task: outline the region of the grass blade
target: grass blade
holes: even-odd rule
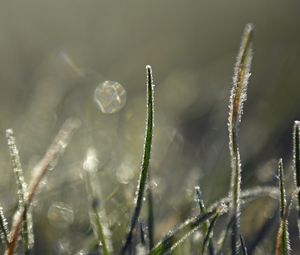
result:
[[[283,163],[281,158],[278,165],[279,177],[280,201],[280,223],[278,231],[276,246],[276,255],[289,255],[290,253],[289,235],[288,230],[288,221],[287,219],[288,211],[286,199],[285,181],[284,174]]]
[[[221,213],[219,210],[214,217],[212,219],[210,223],[207,231],[205,236],[202,248],[202,254],[204,255],[207,249],[207,248],[211,242],[213,234],[213,230],[217,221],[221,214]]]
[[[240,235],[241,250],[242,251],[241,254],[244,255],[248,255],[247,249],[245,243],[244,239],[242,235]]]
[[[168,235],[159,243],[155,246],[149,254],[150,255],[161,255],[166,254],[173,250],[181,243],[186,239],[200,227],[204,222],[213,217],[220,211],[220,215],[221,214],[225,212],[225,207],[223,206],[212,211],[205,213],[205,214],[194,217],[187,220],[172,231],[170,231]]]
[[[27,191],[27,185],[25,181],[24,175],[19,155],[19,152],[17,148],[14,134],[12,129],[6,129],[6,135],[9,152],[11,159],[12,164],[16,182],[18,191],[17,190],[18,198],[18,207],[20,211],[21,207],[25,211],[23,220],[22,231],[22,238],[25,254],[30,254],[34,244],[34,237],[32,229],[33,229],[32,224],[32,216],[25,202],[25,198]]]
[[[108,224],[106,224],[106,216],[103,210],[101,211],[99,207],[99,199],[93,187],[92,182],[92,173],[96,172],[98,168],[98,161],[95,149],[89,149],[84,163],[83,167],[85,171],[86,188],[88,195],[89,205],[90,203],[89,214],[90,220],[97,240],[100,247],[102,251],[103,255],[108,255],[112,253],[112,247],[110,239],[110,232],[108,228]]]
[[[49,169],[53,169],[57,162],[59,156],[61,155],[68,144],[71,137],[75,129],[79,127],[80,124],[79,121],[72,119],[68,119],[64,124],[58,133],[53,142],[48,149],[45,155],[42,159],[36,166],[33,170],[34,175],[28,187],[28,191],[25,198],[25,203],[28,209],[32,202],[41,181]],[[12,228],[9,237],[9,243],[5,251],[4,255],[13,255],[16,248],[19,234],[23,220],[24,216],[26,212],[25,208],[20,208],[14,216]]]
[[[121,254],[125,254],[128,248],[132,238],[133,232],[135,228],[142,208],[147,179],[151,152],[152,140],[153,129],[154,107],[154,87],[151,67],[146,65],[147,79],[147,115],[145,135],[144,151],[141,169],[135,197],[135,208],[131,219],[131,223],[125,242],[121,251]]]
[[[9,236],[8,225],[7,221],[4,215],[3,209],[4,208],[0,207],[0,235],[2,242],[6,244],[7,246],[9,241],[8,236]]]
[[[233,222],[233,218],[232,216],[229,220],[227,225],[225,229],[223,230],[217,243],[218,245],[218,250],[217,254],[220,255],[224,254],[223,253],[223,252],[225,245],[227,239],[231,228],[232,228]]]
[[[153,201],[153,197],[151,185],[149,185],[148,190],[148,197],[147,195],[148,201],[148,230],[149,246],[149,250],[151,250],[154,246],[154,218]]]
[[[231,93],[229,108],[228,128],[229,130],[229,145],[231,160],[231,170],[232,168],[230,195],[232,198],[232,212],[234,220],[232,231],[232,243],[233,249],[232,253],[235,255],[239,254],[239,248],[240,244],[238,236],[239,236],[240,214],[240,197],[241,175],[241,163],[238,142],[238,129],[243,111],[243,105],[246,98],[247,85],[250,74],[250,70],[252,58],[252,49],[253,25],[247,24],[245,28],[234,71],[233,82],[233,86]]]
[[[205,207],[204,202],[202,198],[201,191],[199,186],[196,186],[195,188],[197,199],[198,205],[199,203],[200,214],[205,214],[207,211]],[[209,220],[207,220],[207,221],[203,223],[202,231],[204,236],[209,230]],[[214,251],[213,243],[209,240],[209,245],[210,251]],[[204,250],[204,245],[203,243],[202,250],[202,254],[204,254],[206,247]],[[205,244],[205,239],[204,242]]]
[[[293,130],[293,154],[295,182],[297,188],[299,189],[300,187],[300,132],[300,123],[299,121],[295,121],[294,123]],[[298,191],[297,198],[298,204],[297,202],[298,217],[297,224],[298,222],[299,239],[300,237],[300,191]]]

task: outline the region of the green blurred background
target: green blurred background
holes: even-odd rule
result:
[[[227,128],[228,105],[234,65],[244,25],[249,22],[255,24],[254,56],[248,96],[240,132],[240,143],[243,166],[243,188],[266,184],[276,184],[276,162],[279,157],[284,157],[285,168],[290,169],[292,141],[291,134],[293,120],[300,118],[300,75],[300,2],[291,0],[281,1],[260,0],[244,1],[203,1],[199,0],[129,1],[76,0],[52,1],[39,0],[13,1],[0,2],[0,129],[1,203],[9,220],[16,205],[16,189],[5,139],[5,128],[14,128],[26,177],[30,181],[32,168],[42,156],[63,121],[70,116],[79,118],[83,123],[56,169],[49,173],[35,202],[33,210],[36,245],[36,254],[88,254],[83,249],[89,246],[93,239],[89,222],[82,167],[88,148],[96,148],[99,164],[94,180],[102,199],[101,204],[107,212],[116,250],[120,247],[124,232],[129,221],[142,153],[145,122],[145,65],[150,64],[153,69],[155,88],[155,130],[151,168],[153,179],[157,239],[165,234],[171,227],[198,210],[194,201],[194,185],[200,185],[206,202],[212,202],[228,193],[230,174]],[[103,114],[92,98],[95,88],[105,80],[117,81],[125,88],[127,96],[125,107],[112,114]],[[245,233],[254,233],[257,219],[255,214],[245,219],[244,228]],[[80,69],[82,76],[61,56],[68,56],[69,60]],[[260,214],[268,209],[259,204]],[[292,237],[297,235],[294,226],[291,230]],[[255,254],[267,254],[262,250],[257,250]]]

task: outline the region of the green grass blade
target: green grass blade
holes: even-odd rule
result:
[[[224,207],[221,207],[209,212],[205,214],[194,217],[187,220],[172,231],[170,231],[168,235],[160,242],[155,246],[149,254],[150,255],[161,255],[166,254],[172,251],[173,250],[181,243],[197,230],[204,222],[213,217],[217,214],[218,211],[224,212]]]
[[[223,252],[225,245],[226,242],[231,229],[233,224],[233,218],[232,216],[229,220],[227,225],[225,229],[223,230],[217,243],[218,245],[218,250],[217,254],[219,255],[223,254]]]
[[[15,138],[12,129],[6,129],[6,135],[9,152],[11,159],[12,164],[16,182],[18,191],[17,190],[18,196],[18,205],[19,209],[24,209],[25,213],[24,212],[22,231],[22,239],[24,247],[25,254],[30,254],[34,244],[34,238],[32,228],[32,217],[28,207],[25,202],[25,198],[27,191],[27,185],[25,181],[18,150],[16,144]]]
[[[205,214],[207,211],[205,207],[204,202],[202,198],[201,191],[199,186],[196,186],[195,188],[197,199],[198,205],[199,203],[200,214]],[[202,230],[204,236],[209,230],[209,220],[207,220],[203,225]],[[210,249],[209,250],[213,251],[215,250],[212,242],[209,239],[209,244],[208,244]],[[204,244],[203,244],[202,249],[202,253],[203,255],[205,251],[204,247]],[[205,243],[205,240],[204,241]]]
[[[240,244],[239,239],[240,211],[240,202],[241,170],[241,163],[238,142],[238,128],[243,111],[243,105],[247,95],[247,85],[250,74],[250,70],[252,58],[252,51],[253,25],[247,24],[244,31],[240,48],[234,69],[233,86],[231,93],[229,108],[228,128],[229,132],[229,145],[231,160],[231,170],[232,168],[230,195],[232,198],[232,213],[235,217],[232,232],[233,254],[235,255],[239,254],[239,248]]]
[[[154,216],[153,201],[153,197],[151,185],[149,185],[148,190],[148,225],[148,230],[149,246],[149,250],[151,250],[154,246],[154,226],[155,228],[154,221]]]
[[[241,254],[244,255],[248,255],[247,249],[245,243],[244,239],[242,235],[240,235],[241,250]]]
[[[297,188],[299,189],[300,187],[300,123],[299,121],[295,121],[294,123],[293,130],[293,154],[295,182]],[[297,202],[298,217],[297,224],[298,222],[299,239],[300,237],[300,191],[298,191],[297,194],[297,198],[298,204]]]
[[[205,236],[202,248],[202,254],[204,255],[211,241],[213,234],[213,230],[217,221],[221,214],[221,213],[219,210],[214,217],[212,219],[210,223],[207,231]]]
[[[135,208],[131,219],[131,223],[125,242],[121,251],[121,254],[125,254],[127,250],[132,239],[133,232],[135,228],[142,208],[144,196],[147,180],[149,166],[151,153],[152,139],[153,130],[154,106],[154,87],[151,67],[146,65],[147,79],[147,115],[145,135],[144,151],[141,169],[135,198]]]
[[[84,162],[83,166],[85,173],[85,177],[86,190],[88,195],[89,207],[89,215],[91,224],[93,228],[94,233],[99,246],[102,251],[103,255],[108,255],[112,253],[112,247],[110,237],[110,232],[108,229],[108,225],[105,221],[106,217],[103,210],[101,211],[99,207],[99,197],[97,196],[92,184],[92,180],[93,176],[92,174],[96,172],[98,168],[98,162],[99,162],[97,157],[96,150],[91,147],[87,152],[86,158]]]
[[[288,211],[286,199],[285,181],[283,163],[281,158],[278,165],[279,178],[280,200],[280,223],[278,231],[276,246],[276,255],[289,255],[290,253],[289,235],[288,230],[288,221],[287,219]]]
[[[8,225],[7,221],[4,215],[3,209],[4,208],[0,207],[0,235],[2,242],[6,244],[7,246],[9,241],[8,236],[9,236]]]
[[[195,188],[197,199],[197,201],[199,205],[200,213],[202,214],[206,212],[206,207],[205,209],[204,200],[203,202],[201,191],[199,186],[196,186]],[[207,226],[208,228],[208,225]]]

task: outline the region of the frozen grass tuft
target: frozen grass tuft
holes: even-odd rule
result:
[[[121,255],[130,254],[147,255],[180,254],[201,254],[218,255],[230,253],[234,255],[241,254],[253,254],[254,249],[258,246],[265,235],[266,230],[272,227],[277,214],[280,214],[280,221],[277,238],[268,243],[275,248],[277,255],[289,255],[291,251],[289,242],[288,223],[289,212],[292,208],[293,197],[297,197],[298,217],[298,223],[300,227],[300,192],[300,122],[295,121],[293,129],[293,156],[296,188],[291,191],[291,196],[286,195],[284,172],[282,158],[278,163],[279,186],[257,186],[241,191],[241,177],[242,171],[238,140],[239,127],[243,111],[243,105],[247,96],[247,86],[249,78],[253,52],[252,47],[253,25],[248,24],[245,28],[234,70],[233,85],[230,98],[228,123],[230,156],[231,162],[231,179],[229,195],[222,198],[211,204],[205,204],[199,186],[195,187],[199,209],[184,220],[170,231],[161,240],[155,240],[155,229],[154,225],[155,217],[153,205],[156,198],[151,190],[150,167],[151,150],[154,121],[154,87],[151,67],[146,65],[147,87],[146,118],[145,139],[141,167],[136,191],[132,216],[120,251]],[[1,206],[0,209],[0,232],[2,241],[5,246],[5,255],[12,255],[22,249],[17,249],[20,236],[24,245],[23,253],[30,254],[34,243],[31,222],[30,207],[40,183],[48,171],[56,166],[58,159],[68,144],[73,132],[78,128],[80,123],[76,120],[70,118],[65,123],[42,159],[33,170],[34,174],[28,186],[25,181],[20,159],[13,131],[9,129],[6,133],[7,141],[18,190],[18,208],[15,213],[10,232]],[[112,247],[120,249],[121,244],[113,245],[114,232],[109,229],[109,218],[100,204],[102,197],[96,191],[93,180],[99,164],[97,152],[93,147],[87,151],[87,155],[83,166],[85,177],[87,194],[89,203],[89,215],[96,241],[92,248],[101,254],[106,255],[115,254]],[[242,210],[247,210],[253,201],[262,198],[272,201],[272,219],[265,222],[252,241],[245,237],[248,245],[248,251],[243,237],[240,232],[240,219]],[[145,197],[148,203],[147,220],[143,219],[141,213]],[[184,242],[196,232],[199,239],[188,242]],[[219,235],[213,235],[217,227],[221,230]],[[276,204],[279,199],[281,205]],[[272,248],[268,253],[272,254]],[[230,234],[232,238],[228,241]]]

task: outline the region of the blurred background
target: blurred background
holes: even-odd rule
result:
[[[56,168],[48,174],[35,201],[33,209],[36,254],[88,254],[88,248],[94,241],[88,217],[88,205],[84,179],[84,163],[88,151],[93,152],[97,158],[97,169],[92,173],[94,185],[101,198],[101,206],[106,212],[116,251],[119,249],[132,212],[133,200],[142,155],[145,123],[146,86],[145,67],[149,63],[153,69],[155,88],[155,127],[151,169],[157,240],[175,225],[198,210],[194,197],[194,186],[199,184],[207,205],[228,194],[230,175],[230,167],[227,132],[228,105],[234,65],[244,25],[250,22],[255,25],[254,56],[248,96],[240,132],[240,143],[243,166],[243,188],[272,184],[276,185],[277,158],[283,157],[287,173],[291,177],[292,126],[295,119],[300,119],[300,72],[300,2],[291,0],[281,1],[241,1],[233,0],[221,1],[179,0],[151,1],[81,1],[77,0],[53,1],[28,0],[24,1],[0,1],[0,129],[1,203],[10,222],[17,203],[16,187],[9,157],[4,131],[8,128],[14,129],[27,182],[31,179],[33,167],[43,155],[64,120],[69,117],[75,117],[81,120],[82,124]],[[272,216],[268,203],[255,204],[261,215],[258,220],[256,209],[245,214],[241,225],[248,243],[264,221]],[[297,251],[297,231],[294,220],[291,224],[292,247]],[[272,254],[262,247],[253,250],[252,254]]]

